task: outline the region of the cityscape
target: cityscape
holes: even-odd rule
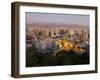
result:
[[[32,23],[30,24],[26,24],[26,67],[43,66],[49,66],[66,65],[72,65],[85,64],[89,64],[89,28],[90,27],[76,24],[71,24],[51,23]]]

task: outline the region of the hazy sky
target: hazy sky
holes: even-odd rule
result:
[[[82,15],[68,14],[58,14],[44,13],[38,13],[30,12],[26,12],[26,22],[27,24],[34,23],[53,23],[66,24],[76,24],[80,25],[89,26],[89,15]]]

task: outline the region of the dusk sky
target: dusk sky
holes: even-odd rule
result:
[[[45,13],[38,13],[30,12],[26,12],[26,22],[27,24],[36,23],[53,23],[66,24],[76,24],[85,26],[89,26],[89,15],[82,15],[68,14],[59,14]]]

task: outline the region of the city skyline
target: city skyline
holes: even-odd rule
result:
[[[89,40],[90,36],[89,31],[89,16],[87,15],[83,15],[61,14],[42,13],[41,13],[26,13],[26,49],[26,67],[43,66],[49,66],[66,65],[75,65],[84,64],[88,64],[90,63],[89,58],[90,60],[89,54],[90,56],[89,49],[89,45],[90,47]]]

